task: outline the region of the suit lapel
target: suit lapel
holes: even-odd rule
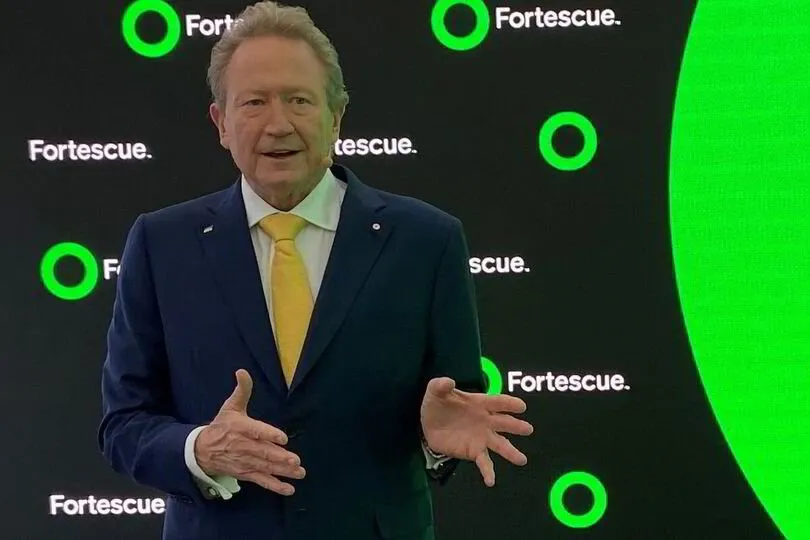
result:
[[[372,190],[364,185],[346,167],[336,166],[332,169],[336,177],[348,182],[334,241],[317,299],[315,303],[305,344],[289,392],[294,391],[318,361],[344,320],[353,301],[378,257],[392,229],[392,224],[377,214],[385,205],[382,199]]]
[[[283,394],[287,393],[267,309],[254,249],[252,244],[239,181],[230,190],[226,191],[221,204],[208,208],[212,213],[209,220],[198,225],[198,235],[204,252],[242,336],[263,372],[276,389]]]

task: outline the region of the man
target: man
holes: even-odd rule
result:
[[[123,255],[102,378],[103,416],[99,430],[100,449],[115,470],[168,494],[163,539],[314,540],[433,539],[433,520],[428,478],[444,483],[460,459],[475,461],[488,487],[496,481],[489,450],[520,466],[527,460],[501,433],[529,435],[531,425],[508,414],[524,412],[525,404],[515,397],[483,395],[477,317],[464,235],[459,220],[422,202],[372,189],[330,158],[348,99],[334,48],[302,9],[262,2],[243,11],[238,24],[215,45],[208,74],[214,98],[209,113],[242,175],[239,181],[222,191],[138,217],[130,232]]]

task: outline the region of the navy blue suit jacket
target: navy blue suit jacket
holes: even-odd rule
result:
[[[433,520],[429,484],[420,443],[420,404],[429,378],[450,375],[462,389],[483,391],[477,313],[464,233],[459,220],[423,202],[367,187],[347,168],[336,164],[331,170],[347,187],[336,235],[295,377],[288,389],[282,376],[238,181],[223,191],[137,217],[128,236],[121,264],[102,377],[103,416],[98,433],[102,454],[116,471],[168,494],[163,536],[164,540],[312,540],[433,539]],[[289,450],[299,455],[308,474],[304,480],[290,480],[297,488],[293,497],[279,496],[247,481],[230,501],[203,499],[184,461],[184,443],[191,429],[210,422],[235,386],[235,370],[246,368],[255,380],[248,415],[286,431]]]

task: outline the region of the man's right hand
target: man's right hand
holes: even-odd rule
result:
[[[198,465],[208,476],[225,475],[241,480],[253,482],[281,495],[293,495],[294,486],[281,481],[279,477],[300,479],[306,476],[299,457],[283,448],[289,440],[284,432],[273,426],[251,418],[247,414],[247,406],[252,393],[253,383],[249,373],[242,368],[236,371],[237,385],[230,397],[224,402],[219,412],[210,424],[199,433],[194,450]]]

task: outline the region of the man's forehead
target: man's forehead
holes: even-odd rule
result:
[[[271,80],[283,77],[289,79],[299,79],[298,83],[289,80],[289,84],[295,84],[304,85],[313,79],[320,79],[324,73],[323,66],[312,51],[308,52],[304,49],[283,47],[275,48],[271,47],[254,47],[242,49],[243,44],[235,51],[227,70],[236,74],[241,78],[253,78],[267,80]]]
[[[233,55],[232,62],[249,64],[273,62],[289,62],[298,65],[302,63],[309,64],[319,64],[317,56],[311,46],[304,40],[275,36],[263,36],[248,39],[238,46]]]
[[[235,70],[227,76],[228,82],[232,89],[236,91],[273,92],[282,92],[287,93],[299,91],[315,92],[324,85],[324,78],[321,74],[296,70],[278,69],[273,67],[263,68],[258,67],[254,69],[245,69]]]

